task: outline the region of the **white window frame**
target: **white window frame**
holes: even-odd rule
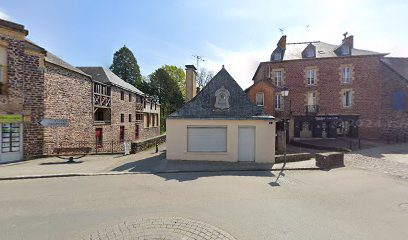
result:
[[[347,90],[343,92],[343,107],[348,108],[350,108],[352,106],[353,102],[353,95],[351,91],[349,90]]]
[[[308,92],[307,97],[307,102],[308,106],[312,106],[313,104],[313,106],[317,105],[317,96],[316,92]],[[312,102],[309,101],[311,100]]]
[[[350,53],[350,47],[346,44],[344,44],[341,48],[341,54],[344,55],[349,55]]]
[[[278,111],[282,110],[282,104],[283,98],[281,94],[282,93],[276,93],[275,100],[275,110],[279,110]]]
[[[307,72],[307,84],[312,86],[315,85],[316,85],[316,69],[312,68],[310,69],[308,69]]]
[[[274,82],[276,87],[280,87],[282,86],[283,72],[281,70],[272,71],[274,72]]]
[[[264,92],[257,92],[256,95],[256,105],[259,106],[264,106]]]
[[[351,82],[351,67],[350,67],[347,66],[342,68],[342,79],[344,84],[350,84]]]
[[[307,58],[313,58],[315,56],[315,52],[314,52],[313,48],[308,48],[307,50],[306,48],[306,53],[305,54]]]
[[[272,58],[276,61],[283,59],[282,58],[282,53],[279,51],[275,52],[273,55],[275,56]]]

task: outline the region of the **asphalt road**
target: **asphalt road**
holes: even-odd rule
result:
[[[91,233],[102,231],[121,223],[132,223],[135,219],[157,217],[179,217],[207,223],[230,234],[237,240],[292,239],[405,239],[408,234],[408,181],[402,179],[353,168],[342,168],[329,171],[287,171],[277,184],[272,184],[277,177],[268,172],[215,174],[184,174],[103,176],[6,181],[0,181],[0,239],[88,239]]]

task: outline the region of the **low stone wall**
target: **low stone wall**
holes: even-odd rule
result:
[[[166,135],[164,134],[159,136],[147,139],[141,140],[142,141],[132,142],[131,145],[131,153],[135,153],[146,150],[157,145],[164,143],[166,140]]]
[[[317,153],[316,156],[316,166],[322,169],[329,169],[337,167],[344,167],[344,153],[340,152],[330,152],[326,153]]]
[[[313,154],[309,153],[297,153],[295,154],[287,154],[287,162],[292,162],[305,161],[310,159],[313,158]],[[284,155],[277,155],[275,159],[275,163],[283,163],[284,161]]]

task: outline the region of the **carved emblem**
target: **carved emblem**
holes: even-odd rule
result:
[[[216,101],[215,102],[215,108],[221,109],[221,110],[230,108],[229,107],[229,98],[230,94],[228,90],[223,87],[225,86],[223,86],[215,92]]]

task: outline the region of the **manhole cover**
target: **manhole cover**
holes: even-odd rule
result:
[[[206,239],[227,240],[235,240],[232,236],[222,230],[203,222],[179,217],[161,217],[159,218],[147,218],[139,219],[133,222],[125,222],[96,232],[82,239],[97,240],[114,240],[118,239],[123,240],[131,239],[138,240],[202,240]]]

